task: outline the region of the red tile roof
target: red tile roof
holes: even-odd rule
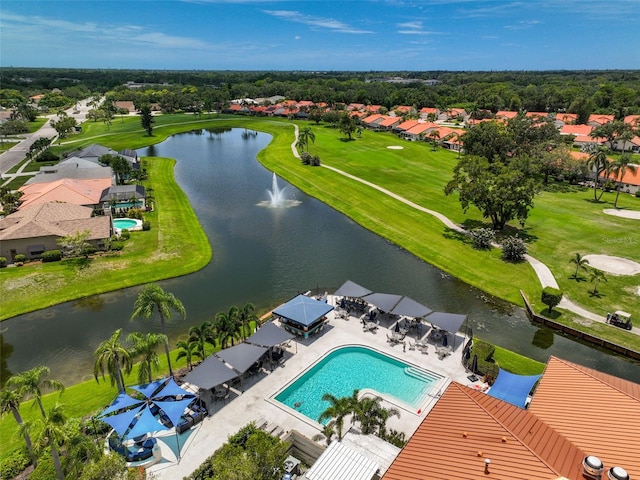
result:
[[[569,134],[577,136],[589,136],[592,131],[593,131],[594,127],[587,125],[564,125],[561,129],[559,133],[568,135]]]
[[[113,185],[111,179],[70,179],[67,178],[48,183],[34,183],[20,187],[19,191],[23,192],[21,208],[25,208],[31,205],[48,202],[64,202],[76,205],[96,205],[100,203],[100,199],[103,191]]]
[[[456,383],[451,383],[443,395],[419,427],[384,475],[382,480],[437,480],[504,479],[551,480],[561,475],[573,479],[581,478],[581,462],[585,454],[531,413],[485,394]],[[485,473],[484,462],[486,458],[490,459],[489,473]]]
[[[365,107],[365,111],[372,113],[378,113],[382,107],[381,105],[368,105]]]
[[[573,123],[577,121],[578,115],[573,113],[557,113],[555,119],[561,121],[565,123]]]
[[[606,124],[614,121],[614,115],[592,114],[589,117],[588,123],[596,123],[600,125]]]
[[[394,111],[398,111],[402,113],[407,113],[412,111],[413,109],[414,108],[410,106],[400,105],[401,106],[397,106],[392,109]]]
[[[612,173],[609,174],[609,178],[623,184],[633,185],[636,186],[640,186],[640,165],[637,165],[635,173],[627,169],[627,170],[620,180],[619,176]]]
[[[438,109],[433,107],[423,107],[420,111],[419,113],[425,115],[431,114],[438,115]]]
[[[629,115],[624,118],[624,123],[631,125],[635,127],[640,127],[640,115]]]
[[[606,469],[615,466],[619,466],[625,469],[631,478],[640,478],[640,384],[635,383],[553,357],[551,356],[529,408],[530,411],[589,455],[596,455],[605,465]]]
[[[420,133],[424,133],[432,129],[439,128],[439,125],[431,122],[427,122],[423,123],[419,123],[415,126],[407,130],[406,131],[407,134],[415,135],[419,135]]]
[[[417,120],[408,120],[404,122],[403,122],[398,125],[394,127],[394,130],[407,130],[421,123]]]
[[[380,114],[374,114],[366,117],[362,119],[362,122],[368,125],[379,122],[388,117],[384,115]]]
[[[516,117],[518,113],[519,112],[513,111],[498,111],[495,115],[496,120],[497,119],[511,119]]]

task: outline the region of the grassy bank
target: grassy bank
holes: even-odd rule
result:
[[[120,256],[99,256],[91,260],[88,266],[75,260],[43,264],[38,262],[21,267],[0,269],[0,295],[3,307],[0,313],[0,319],[6,319],[16,315],[87,296],[194,272],[208,264],[212,255],[211,247],[187,198],[174,180],[173,171],[175,160],[164,158],[147,158],[144,163],[150,175],[146,186],[154,192],[156,210],[145,217],[151,222],[151,230],[146,232],[133,232]]]

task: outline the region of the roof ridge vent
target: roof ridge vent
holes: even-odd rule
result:
[[[583,464],[583,475],[586,479],[595,480],[601,480],[604,470],[604,466],[602,462],[597,456],[589,455],[583,459],[582,466]],[[614,476],[613,480],[616,480]]]
[[[621,467],[615,466],[611,468],[610,468],[608,472],[608,479],[611,480],[628,480],[631,478],[630,477],[626,471]]]

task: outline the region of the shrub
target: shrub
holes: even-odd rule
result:
[[[636,198],[640,198],[640,188],[637,192],[636,190],[635,196]]]
[[[36,161],[39,162],[55,162],[59,161],[59,157],[48,149],[41,154],[37,157]]]
[[[17,254],[16,256],[15,254],[14,261],[17,263],[24,263],[26,260],[26,255],[22,254]]]
[[[300,156],[302,164],[306,165],[310,165],[312,160],[312,155],[307,152],[302,152]]]
[[[127,213],[127,217],[130,218],[142,220],[144,211],[140,208],[130,208]]]
[[[551,287],[547,286],[542,290],[542,294],[541,299],[544,304],[548,306],[548,311],[550,314],[554,306],[559,304],[562,299],[563,293],[558,289]]]
[[[49,262],[60,261],[62,258],[62,252],[59,250],[51,250],[43,252],[42,257],[42,261],[45,262]]]
[[[131,234],[130,234],[129,230],[125,229],[123,229],[120,234],[120,240],[124,241],[129,239]]]
[[[0,257],[0,268],[6,267],[7,261],[6,257]]]
[[[149,231],[151,229],[151,225],[149,221],[145,220],[142,224],[142,230],[145,231]]]
[[[313,166],[320,166],[321,163],[320,158],[319,156],[315,155],[314,155],[311,160],[311,163],[309,163]]]
[[[94,246],[90,244],[88,245],[86,245],[83,250],[85,256],[91,255],[96,253],[97,252],[97,248]]]
[[[113,251],[121,251],[124,247],[124,242],[118,241],[112,241],[110,245],[110,250]]]
[[[10,479],[16,477],[26,469],[30,463],[30,459],[26,453],[22,451],[16,451],[7,457],[0,465],[0,478],[5,478]]]
[[[522,262],[527,251],[526,245],[523,240],[517,237],[507,237],[502,243],[502,258],[507,261],[514,262]]]
[[[495,239],[495,233],[492,229],[488,228],[476,228],[470,232],[472,243],[474,248],[480,250],[490,250]]]

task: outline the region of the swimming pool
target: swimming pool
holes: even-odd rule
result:
[[[416,410],[423,404],[429,392],[443,377],[427,370],[410,365],[369,348],[358,346],[350,346],[337,349],[331,352],[310,368],[282,391],[276,394],[275,399],[311,419],[317,422],[319,415],[330,405],[321,398],[327,392],[339,398],[352,395],[354,389],[362,390],[369,389],[397,400],[399,405]]]
[[[137,219],[121,218],[113,219],[113,224],[115,229],[118,234],[122,229],[132,230],[142,230],[142,221]]]

